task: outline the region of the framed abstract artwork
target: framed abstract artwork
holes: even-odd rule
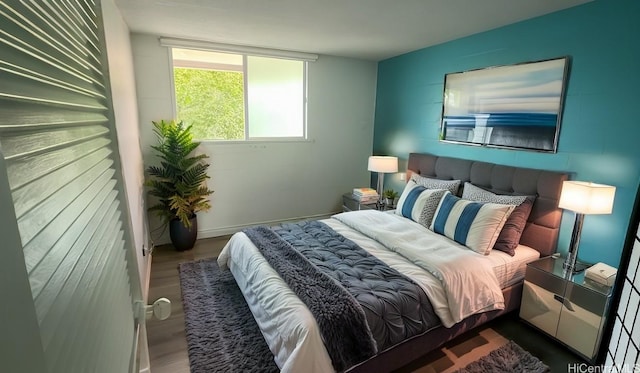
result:
[[[445,79],[440,140],[446,142],[464,143],[473,145],[522,149],[546,152],[556,152],[566,85],[569,68],[569,56],[560,58],[446,74]]]

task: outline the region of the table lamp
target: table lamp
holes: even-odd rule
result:
[[[381,201],[384,189],[383,188],[384,173],[394,173],[398,171],[398,158],[393,156],[370,156],[368,160],[368,170],[374,172],[378,172],[377,185],[377,192]]]
[[[564,181],[562,188],[561,195],[558,207],[575,212],[575,222],[573,228],[569,249],[563,268],[568,274],[572,274],[576,272],[576,263],[580,237],[584,219],[584,215],[591,214],[610,214],[612,210],[615,192],[616,187],[588,182],[574,181]]]

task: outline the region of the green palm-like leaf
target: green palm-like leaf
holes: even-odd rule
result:
[[[205,154],[193,155],[192,153],[201,143],[193,141],[191,126],[187,126],[182,122],[160,120],[162,121],[152,123],[159,143],[151,147],[159,158],[159,164],[147,167],[148,179],[144,182],[148,189],[148,193],[156,198],[156,203],[148,209],[163,218],[166,222],[175,218],[180,219],[186,227],[190,227],[189,219],[198,211],[207,211],[211,206],[208,197],[214,192],[206,186],[208,164],[203,161],[209,157]]]

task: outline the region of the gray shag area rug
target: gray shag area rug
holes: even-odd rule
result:
[[[198,261],[181,263],[179,268],[189,360],[192,373],[241,372],[278,372],[279,370],[267,345],[231,273],[220,270],[215,259],[207,259]]]
[[[528,352],[524,350],[513,341],[509,341],[507,344],[489,353],[489,354],[459,370],[455,373],[482,373],[505,372],[510,372],[514,373],[518,372],[527,373],[541,373],[550,372],[550,368]]]
[[[179,267],[186,332],[191,373],[252,372],[270,373],[279,372],[272,355],[231,273],[220,270],[215,259],[206,259],[192,262],[181,263]],[[458,373],[479,373],[512,372],[541,373],[551,371],[546,365],[512,341],[476,361],[455,372]]]

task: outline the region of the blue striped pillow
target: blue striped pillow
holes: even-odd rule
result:
[[[412,211],[417,202],[419,195],[427,189],[422,186],[417,186],[410,190],[406,197],[402,206],[401,213],[404,217],[411,218]]]
[[[413,220],[426,227],[429,227],[439,202],[446,190],[442,189],[429,189],[423,186],[418,185],[414,182],[410,180],[405,187],[397,205],[396,214],[400,215]]]
[[[431,224],[430,229],[436,233],[441,234],[483,255],[487,255],[491,250],[514,206],[499,204],[475,202],[462,199],[447,193],[441,200]]]

